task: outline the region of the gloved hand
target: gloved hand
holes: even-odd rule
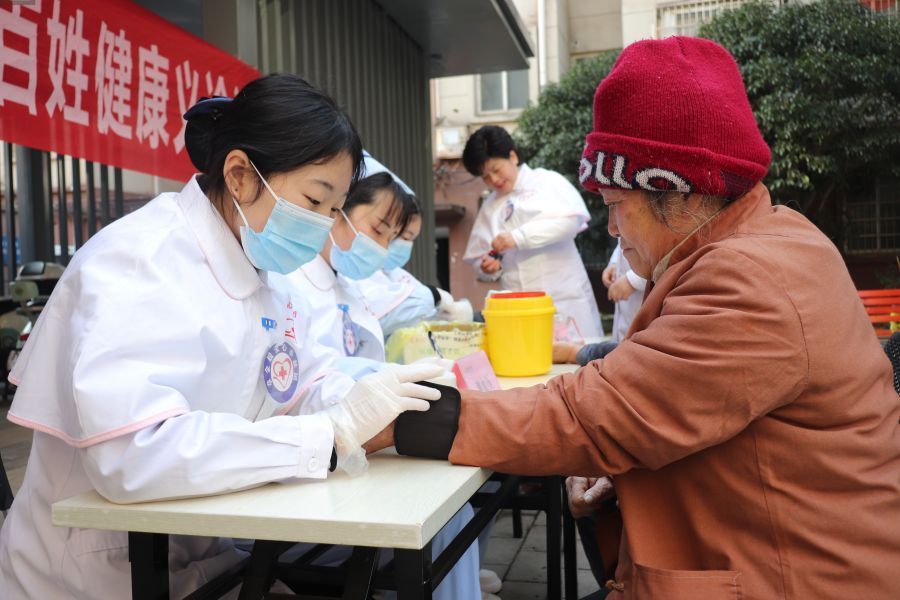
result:
[[[338,466],[353,476],[365,472],[367,464],[362,444],[373,437],[394,421],[399,414],[407,410],[427,411],[430,406],[428,400],[438,400],[441,393],[434,389],[412,383],[437,377],[443,374],[443,368],[435,365],[401,366],[397,365],[360,378],[342,401],[328,408],[325,412],[333,423],[335,436],[335,447],[338,459]]]
[[[474,312],[469,300],[464,299],[453,302],[449,307],[440,307],[438,311],[438,317],[443,320],[449,321],[466,322],[471,322],[474,316]]]
[[[427,356],[419,359],[411,363],[411,366],[430,365],[438,366],[446,371],[451,371],[455,362],[452,360],[435,356]]]
[[[440,300],[437,306],[439,319],[449,321],[459,321],[468,322],[473,320],[474,313],[470,303],[467,299],[456,301],[449,293],[442,289],[438,289]]]

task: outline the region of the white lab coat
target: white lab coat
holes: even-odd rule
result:
[[[499,198],[495,191],[485,201],[476,218],[463,258],[475,266],[480,278],[490,280],[500,279],[503,289],[519,291],[541,290],[551,295],[559,316],[573,318],[582,337],[598,337],[603,335],[599,312],[585,268],[574,242],[575,236],[586,228],[590,217],[582,198],[575,188],[560,174],[543,169],[532,169],[522,163],[513,191]],[[504,251],[500,275],[488,275],[480,270],[480,262],[491,249],[491,243],[495,236],[504,232],[511,233],[518,248]]]
[[[335,365],[340,371],[356,379],[382,368],[385,359],[384,336],[378,321],[354,287],[349,279],[337,274],[320,254],[313,260],[291,274],[284,276],[272,274],[273,280],[284,281],[281,285],[290,286],[302,312],[311,317],[309,336],[315,343],[336,351],[341,355]]]
[[[631,268],[621,249],[622,244],[618,243],[610,258],[609,264],[616,266],[616,279],[623,276],[627,277],[629,282],[635,290],[627,299],[615,301],[615,308],[611,342],[619,343],[624,339],[636,314],[642,305],[646,280],[635,273]]]
[[[294,313],[289,293],[275,289],[250,265],[240,245],[193,179],[179,194],[163,194],[144,207],[106,227],[78,251],[57,286],[10,377],[19,387],[8,419],[36,431],[23,485],[0,533],[0,588],[3,598],[128,598],[131,586],[126,533],[53,527],[49,513],[52,502],[94,489],[116,503],[224,493],[279,480],[326,477],[333,445],[333,428],[325,415],[292,416],[302,403],[329,405],[345,395],[354,381],[331,371],[335,354],[307,343],[308,319]],[[179,598],[232,565],[240,556],[228,539],[170,537],[170,595]]]
[[[369,278],[351,283],[366,302],[369,309],[379,321],[386,338],[398,329],[412,326],[424,320],[434,319],[437,315],[437,309],[431,288],[422,283],[402,267],[389,270],[379,270]]]

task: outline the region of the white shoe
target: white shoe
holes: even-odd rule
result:
[[[487,569],[481,569],[479,573],[479,578],[480,588],[483,593],[482,595],[484,600],[486,592],[490,596],[502,590],[502,582],[495,571]],[[488,599],[493,600],[493,598]]]
[[[482,591],[482,600],[501,600],[501,598],[491,593],[489,593]]]

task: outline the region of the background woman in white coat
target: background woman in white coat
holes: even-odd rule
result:
[[[361,143],[347,115],[327,96],[295,76],[268,76],[250,83],[233,99],[205,99],[188,112],[187,144],[191,159],[201,172],[179,193],[162,194],[142,208],[101,230],[72,259],[36,326],[10,378],[19,387],[8,419],[36,430],[24,482],[0,534],[0,588],[3,598],[127,598],[131,590],[127,535],[120,532],[58,528],[51,525],[50,508],[55,501],[92,490],[117,503],[216,494],[294,478],[324,478],[336,462],[358,469],[365,460],[361,445],[406,408],[426,409],[434,392],[405,382],[435,376],[437,369],[386,371],[356,383],[338,373],[327,376],[328,356],[314,353],[304,337],[309,321],[295,313],[290,295],[269,285],[267,271],[290,272],[316,256],[328,234],[332,220],[360,167]],[[181,597],[236,562],[239,556],[228,539],[171,537],[169,562],[171,597]],[[310,399],[330,408],[316,414],[294,417],[299,405]],[[368,412],[369,422],[359,422],[351,415]]]
[[[599,312],[585,268],[574,242],[575,236],[586,228],[590,217],[581,195],[562,175],[543,169],[532,169],[525,164],[520,164],[513,140],[502,127],[484,126],[470,137],[463,152],[463,164],[471,174],[482,178],[492,191],[481,207],[470,235],[463,259],[475,266],[479,278],[492,281],[499,279],[503,288],[516,291],[541,290],[551,295],[559,315],[573,319],[582,337],[598,337],[603,335]]]

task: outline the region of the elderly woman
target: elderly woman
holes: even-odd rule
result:
[[[458,422],[449,424],[447,437],[403,446],[404,423],[394,431],[400,452],[428,456],[443,444],[452,462],[523,474],[561,473],[613,477],[625,526],[615,578],[607,584],[612,599],[896,599],[900,585],[900,402],[893,389],[891,367],[873,334],[840,255],[832,243],[800,213],[773,204],[762,182],[771,153],[758,130],[734,59],[710,40],[676,37],[660,41],[641,41],[626,48],[594,97],[595,130],[588,135],[582,163],[581,184],[602,196],[609,209],[609,232],[619,238],[631,267],[649,282],[646,297],[627,338],[609,355],[543,386],[500,392],[463,392]],[[432,409],[432,418],[452,412]]]

